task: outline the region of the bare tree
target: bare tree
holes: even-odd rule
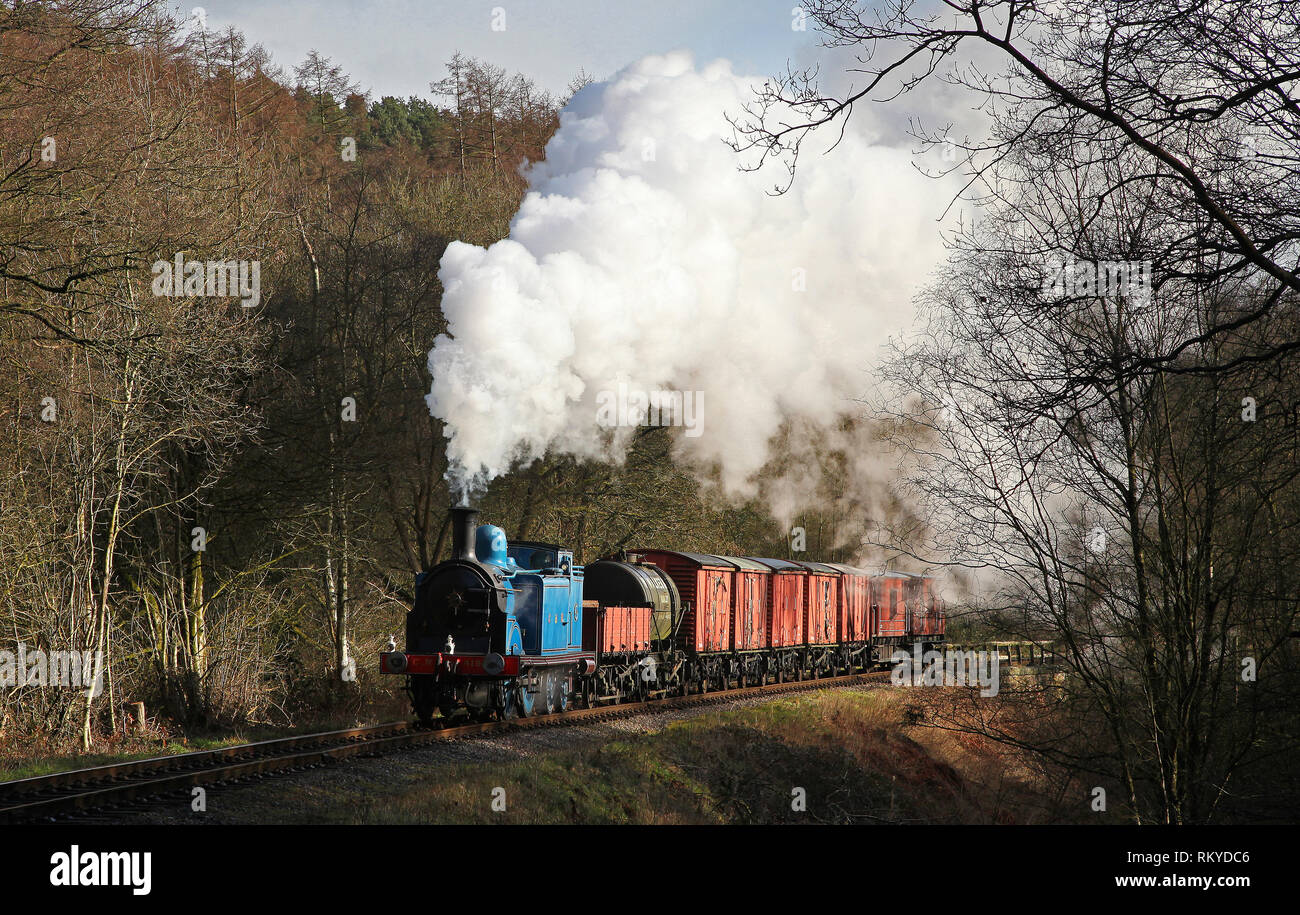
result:
[[[1098,201],[1092,189],[1115,186],[1132,163],[1123,147],[1060,148],[1036,188],[986,202],[978,224],[957,235],[946,275],[923,299],[929,323],[915,343],[897,351],[886,374],[913,407],[899,411],[896,444],[918,462],[909,488],[926,508],[931,540],[920,546],[913,528],[884,540],[927,559],[983,571],[989,587],[985,609],[1006,632],[1058,642],[1068,669],[1063,679],[1043,686],[1020,719],[964,705],[935,720],[941,726],[970,729],[1024,747],[1086,784],[1119,791],[1137,822],[1189,823],[1211,820],[1236,781],[1263,764],[1274,749],[1260,738],[1266,722],[1285,717],[1296,687],[1289,636],[1297,627],[1296,564],[1300,554],[1300,469],[1282,423],[1296,397],[1294,354],[1262,362],[1237,360],[1241,354],[1268,350],[1300,331],[1289,307],[1212,337],[1191,352],[1181,344],[1201,327],[1230,325],[1274,292],[1220,269],[1231,253],[1202,265],[1216,280],[1168,277],[1159,289],[1136,283],[1106,288],[1103,273],[1082,271],[1105,257],[1138,261],[1183,243],[1183,223],[1151,206],[1159,178],[1134,177]],[[1090,255],[1059,292],[1047,280],[1046,253],[1065,240],[1067,251]],[[1134,363],[1165,367],[1133,373]]]
[[[1137,175],[1150,178],[1152,210],[1183,225],[1187,243],[1170,249],[1165,271],[1211,281],[1221,276],[1257,277],[1267,294],[1252,300],[1252,309],[1194,331],[1157,358],[1162,368],[1206,341],[1226,336],[1268,314],[1286,294],[1299,293],[1300,108],[1293,90],[1300,77],[1300,10],[1285,0],[1239,0],[1194,5],[1164,0],[1136,5],[1106,0],[944,0],[873,3],[815,0],[803,6],[827,47],[854,52],[858,63],[847,71],[853,81],[844,92],[822,92],[816,70],[790,71],[765,83],[745,112],[734,119],[736,149],[758,153],[753,168],[774,157],[784,163],[793,181],[800,147],[810,132],[826,126],[843,131],[856,105],[893,101],[936,79],[970,93],[972,106],[989,115],[988,137],[953,136],[948,128],[912,128],[923,146],[957,149],[968,192],[974,198],[999,191],[998,181],[1037,179],[1025,164],[1028,151],[1081,146],[1129,151],[1134,168],[1088,190],[1099,204]],[[1265,341],[1260,352],[1233,351],[1234,364],[1300,349],[1300,339]],[[1216,371],[1216,364],[1200,363],[1195,371]]]

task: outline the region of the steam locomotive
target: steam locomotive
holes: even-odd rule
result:
[[[380,653],[380,672],[405,677],[415,714],[423,725],[463,710],[476,719],[524,717],[563,711],[574,701],[589,706],[870,670],[900,648],[926,650],[944,640],[945,614],[930,578],[901,572],[870,573],[847,565],[655,550],[630,551],[583,566],[574,565],[572,551],[553,544],[509,540],[498,526],[477,524],[477,510],[463,506],[452,510],[453,557],[417,575],[415,599],[407,616],[405,649]]]

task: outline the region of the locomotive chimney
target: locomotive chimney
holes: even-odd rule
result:
[[[474,543],[474,537],[477,526],[478,511],[470,506],[458,506],[451,509],[452,521],[452,559],[475,561],[476,557]]]

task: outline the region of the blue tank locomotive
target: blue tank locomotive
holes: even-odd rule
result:
[[[417,575],[415,600],[407,618],[406,651],[381,652],[380,667],[382,673],[406,676],[414,710],[421,723],[431,724],[436,710],[448,717],[462,707],[474,717],[512,717],[564,711],[574,693],[575,678],[595,671],[595,651],[583,650],[583,568],[574,564],[572,552],[551,544],[524,542],[510,544],[500,527],[477,524],[478,512],[464,506],[452,510],[453,557]]]

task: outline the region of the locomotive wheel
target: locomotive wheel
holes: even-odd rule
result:
[[[513,681],[505,681],[497,684],[493,687],[493,694],[495,711],[498,718],[503,722],[518,717],[513,694]]]
[[[558,696],[559,688],[556,675],[553,671],[547,671],[542,677],[543,714],[554,714],[558,709]]]
[[[535,695],[529,688],[529,683],[521,679],[516,681],[514,690],[515,696],[515,706],[519,717],[524,718],[532,716],[535,711]]]
[[[556,675],[556,703],[557,711],[564,712],[568,710],[569,704],[569,692],[567,678],[562,672]]]
[[[496,718],[501,721],[508,721],[517,717],[513,702],[511,702],[503,707],[495,707],[492,711]]]
[[[421,726],[426,727],[431,727],[433,723],[434,713],[437,706],[437,693],[435,684],[430,682],[424,678],[414,678],[411,691],[413,708]]]

